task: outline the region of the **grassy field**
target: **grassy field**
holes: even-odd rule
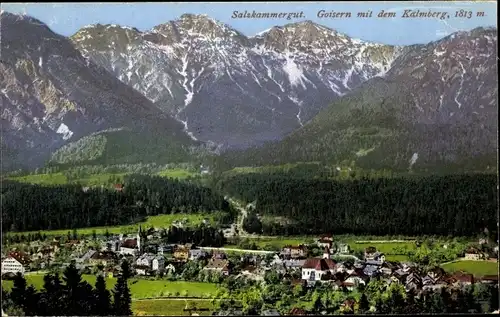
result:
[[[397,248],[407,248],[407,250],[414,250],[417,248],[414,242],[399,242],[369,243],[357,243],[354,241],[348,241],[349,244],[352,250],[357,251],[364,251],[368,247],[372,246],[376,248],[380,252],[384,253],[386,257],[386,260],[391,261],[404,261],[408,260],[407,255],[398,254]]]
[[[40,174],[36,174],[24,176],[13,177],[9,177],[8,179],[19,182],[26,183],[44,185],[61,185],[73,183],[78,183],[85,186],[89,186],[108,185],[108,182],[111,177],[116,178],[122,179],[128,173],[105,173],[89,175],[85,177],[71,180],[67,180],[69,179],[63,173],[59,172],[60,173]]]
[[[7,179],[19,182],[26,183],[45,185],[61,185],[69,183],[66,176],[61,173],[52,173],[50,174],[37,174],[24,176],[14,177],[8,177]]]
[[[343,243],[348,243],[353,251],[364,251],[364,249],[370,246],[376,247],[378,251],[385,253],[387,259],[393,258],[399,260],[406,259],[406,256],[397,254],[395,250],[396,247],[403,248],[405,247],[409,250],[417,249],[415,243],[411,242],[370,242],[356,243],[355,241],[369,240],[368,238],[362,237],[348,237],[336,236],[333,240]],[[265,238],[249,238],[250,242],[254,242],[261,248],[270,245],[274,247],[282,248],[286,245],[290,245],[309,244],[314,242],[319,236],[299,236],[297,237],[287,237]],[[375,241],[389,239],[386,237],[371,237]],[[225,247],[236,247],[233,245],[228,245]]]
[[[179,168],[176,168],[172,169],[167,169],[162,171],[158,173],[159,176],[171,178],[181,179],[185,179],[189,177],[193,177],[197,175],[199,175],[199,173],[192,172],[186,169]]]
[[[190,312],[183,310],[188,307],[202,309],[192,312],[202,316],[208,316],[215,310],[210,300],[189,300],[155,299],[153,300],[148,300],[132,301],[132,310],[134,314],[138,316],[145,315],[186,316],[190,316]]]
[[[289,172],[294,169],[300,167],[304,168],[305,167],[318,167],[320,162],[303,162],[301,163],[291,163],[279,165],[273,165],[254,167],[244,166],[240,167],[236,167],[230,170],[224,172],[224,175],[231,176],[240,174],[257,173],[261,173],[284,172]]]
[[[249,242],[253,242],[262,250],[267,246],[271,246],[274,248],[278,248],[280,249],[287,245],[295,245],[313,243],[315,238],[311,237],[281,237],[279,238],[248,238]],[[232,244],[228,244],[223,247],[230,248],[240,248],[236,245]]]
[[[84,186],[91,186],[108,185],[109,181],[111,177],[123,180],[123,177],[130,173],[102,173],[89,175],[85,177],[70,180],[61,172],[56,173],[44,174],[37,174],[22,176],[8,177],[7,179],[24,183],[36,184],[49,186],[50,185],[61,185],[73,183],[78,183]],[[171,169],[166,169],[156,174],[163,177],[181,179],[185,179],[190,176],[192,177],[200,174],[181,168],[175,168]]]
[[[133,299],[148,298],[153,298],[163,296],[202,297],[209,298],[215,295],[217,291],[217,285],[212,283],[190,282],[177,281],[157,280],[129,279],[129,284],[132,296]],[[39,290],[43,288],[43,274],[31,274],[26,275],[27,283],[32,285]],[[96,277],[95,275],[83,275],[83,279],[93,285],[95,285]],[[106,281],[108,289],[112,289],[116,282],[116,278],[111,278],[107,277]],[[12,288],[13,282],[2,280],[2,288],[9,290]]]
[[[409,260],[407,255],[386,255],[385,257],[387,261],[400,262],[404,262]]]
[[[451,272],[462,271],[467,272],[475,276],[494,275],[498,275],[499,271],[498,270],[498,262],[482,261],[470,261],[464,260],[466,261],[458,261],[441,265],[446,271]]]
[[[94,227],[77,229],[77,233],[81,235],[91,235],[94,230],[95,230],[97,234],[103,234],[107,231],[112,234],[128,233],[137,232],[139,224],[145,228],[154,227],[164,228],[169,227],[174,221],[187,219],[187,226],[194,226],[202,223],[203,219],[207,218],[213,226],[215,222],[213,214],[206,214],[167,214],[147,217],[146,221],[131,225],[103,227]],[[59,230],[51,230],[39,231],[42,233],[49,235],[65,235],[68,231],[72,232],[72,229],[61,229]],[[21,232],[24,234],[39,232],[35,231],[33,232]]]
[[[314,238],[310,237],[284,237],[280,239],[268,239],[264,238],[258,239],[252,239],[251,241],[256,243],[258,246],[262,248],[268,245],[275,247],[281,248],[287,245],[295,245],[312,243],[314,242]]]

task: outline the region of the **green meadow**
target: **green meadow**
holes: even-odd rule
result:
[[[498,262],[489,261],[460,260],[462,261],[457,261],[449,263],[443,264],[442,266],[446,271],[451,272],[463,271],[475,275],[473,276],[495,275],[499,275]]]
[[[132,299],[164,297],[176,297],[211,298],[217,293],[217,284],[211,283],[193,282],[158,280],[136,279],[135,278],[128,281],[132,296]],[[43,287],[43,274],[28,274],[25,275],[28,285],[33,285],[36,289],[41,290]],[[92,285],[95,285],[96,279],[96,275],[82,275],[83,279]],[[107,277],[106,280],[107,288],[111,290],[116,283],[116,278]],[[7,280],[2,280],[2,288],[9,290],[13,287],[13,281]]]
[[[193,172],[186,169],[179,168],[175,168],[173,169],[167,169],[160,172],[156,175],[163,177],[178,179],[185,179],[189,177],[193,177],[201,174],[194,172]]]
[[[36,174],[23,176],[9,177],[7,179],[19,182],[26,183],[50,186],[51,185],[79,184],[83,186],[93,186],[108,185],[109,179],[112,178],[123,180],[123,177],[128,173],[106,173],[94,174],[90,175],[80,178],[72,179],[68,179],[68,177],[61,172],[56,173],[42,174]]]
[[[186,299],[182,300],[176,299],[162,299],[138,300],[132,302],[132,312],[137,316],[149,315],[164,316],[190,316],[191,312],[184,310],[188,308],[194,309],[191,311],[201,316],[206,316],[211,315],[214,310],[214,307],[211,300],[194,300]]]
[[[124,176],[131,173],[103,173],[87,175],[88,176],[73,179],[69,179],[63,172],[56,172],[58,173],[38,174],[19,176],[7,177],[7,179],[24,183],[36,184],[49,186],[52,185],[63,185],[72,183],[75,184],[77,183],[83,186],[92,186],[109,185],[109,178],[123,180]],[[163,177],[179,179],[185,179],[189,177],[193,177],[200,174],[181,168],[173,168],[171,169],[166,169],[156,174],[157,175]]]

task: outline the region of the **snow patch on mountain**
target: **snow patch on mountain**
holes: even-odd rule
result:
[[[61,134],[63,139],[66,140],[70,139],[73,134],[73,133],[69,128],[68,126],[63,123],[62,122],[56,132],[56,133]]]
[[[291,87],[295,87],[299,85],[301,85],[305,90],[306,88],[305,84],[303,79],[307,80],[304,75],[303,71],[298,66],[295,62],[293,58],[292,58],[288,55],[286,55],[286,59],[283,68],[288,77]]]
[[[298,107],[298,111],[296,115],[297,120],[300,126],[302,127],[303,126],[302,117],[301,119],[302,107],[302,101],[301,101],[297,98],[293,96],[290,96],[289,99],[293,101]]]
[[[456,95],[454,99],[457,104],[459,109],[460,109],[462,105],[458,100],[459,97],[461,93],[463,86],[464,80],[464,76],[466,73],[466,71],[462,63],[463,62],[459,62],[459,63],[461,67],[462,73],[461,71],[461,76],[460,85]]]
[[[411,158],[409,162],[409,168],[410,168],[417,162],[418,158],[418,153],[414,153]]]
[[[255,36],[262,36],[269,32],[272,28],[269,28],[265,30],[257,33]]]

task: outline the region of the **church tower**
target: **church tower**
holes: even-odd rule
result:
[[[330,251],[328,247],[325,247],[325,249],[323,255],[323,259],[330,259]]]
[[[140,254],[141,250],[141,241],[142,229],[140,224],[139,227],[136,239],[137,241],[137,245],[138,251]]]

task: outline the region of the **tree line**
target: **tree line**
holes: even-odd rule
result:
[[[244,224],[246,230],[272,235],[286,234],[290,235],[328,233],[366,235],[434,235],[473,236],[488,229],[493,238],[497,232],[497,177],[493,175],[478,174],[474,175],[432,176],[418,177],[339,180],[312,179],[279,175],[254,174],[237,175],[223,179],[217,184],[220,188],[231,195],[248,203],[256,201],[255,214],[286,217],[289,221],[286,225],[278,223],[267,222],[259,223],[259,219],[251,212]]]
[[[146,217],[162,214],[210,212],[220,211],[230,212],[231,208],[223,196],[208,188],[172,179],[168,179],[157,176],[135,175],[126,175],[124,179],[123,190],[119,191],[113,189],[94,187],[86,190],[80,185],[62,185],[46,186],[27,184],[10,181],[4,181],[1,189],[2,197],[2,230],[7,231],[29,231],[59,229],[67,229],[97,226],[109,226],[133,223],[142,220]]]
[[[167,243],[178,244],[182,244],[191,243],[203,247],[207,246],[214,247],[221,247],[225,245],[227,241],[223,234],[221,230],[215,228],[203,226],[199,226],[194,228],[179,228],[172,225],[169,230],[165,232],[165,240]]]
[[[336,290],[330,285],[317,283],[314,287],[307,287],[303,284],[294,285],[288,280],[279,284],[283,277],[275,272],[269,272],[265,277],[265,284],[258,284],[253,281],[242,281],[230,277],[224,280],[217,296],[216,308],[226,310],[239,309],[248,315],[257,315],[268,309],[276,309],[282,314],[288,315],[293,308],[300,308],[310,314],[410,314],[435,313],[490,313],[498,309],[499,303],[498,285],[492,284],[475,284],[454,288],[445,288],[418,292],[411,290],[407,292],[404,285],[399,283],[389,283],[379,278],[372,279],[366,286],[360,284],[356,290],[350,291],[343,287]]]
[[[32,285],[28,286],[25,277],[19,273],[14,277],[12,290],[8,291],[2,288],[2,308],[8,315],[43,316],[128,316],[132,315],[131,306],[131,294],[127,281],[130,276],[130,268],[127,261],[122,261],[122,268],[123,274],[119,276],[113,290],[110,292],[106,287],[106,281],[102,275],[98,275],[94,287],[82,279],[82,275],[73,263],[66,268],[61,279],[58,273],[44,275],[43,288],[38,292]]]

